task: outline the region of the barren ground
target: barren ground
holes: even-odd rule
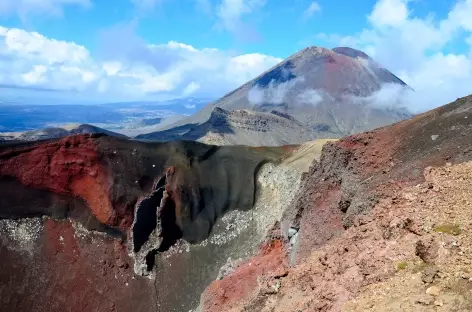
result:
[[[369,214],[356,218],[353,225],[341,235],[315,251],[300,264],[293,268],[288,268],[284,262],[268,267],[259,279],[258,291],[245,300],[230,305],[231,311],[297,312],[306,311],[471,311],[472,273],[471,268],[472,228],[472,161],[457,165],[424,169],[426,182],[397,191],[393,196],[381,200]],[[279,247],[270,251],[279,254]]]

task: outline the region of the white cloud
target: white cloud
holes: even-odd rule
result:
[[[0,0],[0,16],[16,15],[23,19],[32,14],[46,14],[54,16],[61,16],[63,13],[63,7],[69,5],[71,6],[90,7],[92,4],[91,0]]]
[[[257,85],[251,87],[248,93],[248,100],[251,105],[272,104],[280,104],[289,102],[294,105],[303,105],[301,106],[311,105],[316,106],[329,96],[320,90],[308,89],[304,89],[300,90],[295,88],[297,84],[302,83],[306,80],[303,76],[300,76],[285,82],[277,84],[275,80],[273,80],[265,87],[261,87]]]
[[[31,71],[28,72],[22,75],[22,77],[26,83],[32,84],[36,84],[45,80],[44,74],[47,72],[47,67],[43,65],[34,65]]]
[[[263,89],[261,88],[256,87],[252,87],[248,92],[248,100],[250,104],[255,105],[259,105],[264,103],[265,99],[265,93]]]
[[[323,98],[319,91],[311,89],[308,89],[298,95],[298,102],[302,104],[308,104],[316,106],[318,104],[323,100]]]
[[[319,4],[315,1],[311,2],[307,9],[303,12],[302,16],[302,20],[306,20],[305,21],[313,17],[315,13],[321,11],[321,8]]]
[[[266,0],[222,0],[216,11],[218,19],[218,26],[234,34],[237,38],[245,40],[248,39],[252,39],[257,36],[256,32],[249,24],[244,22],[243,19],[261,8],[266,4]]]
[[[0,43],[3,51],[1,53],[32,61],[37,60],[46,60],[50,64],[61,63],[65,62],[72,63],[82,63],[89,58],[89,51],[85,48],[72,42],[59,41],[57,40],[47,38],[36,32],[28,32],[17,28],[9,29],[4,28],[0,33],[3,39]]]
[[[192,52],[196,52],[198,50],[193,47],[193,46],[182,43],[177,42],[173,41],[169,41],[167,45],[168,48],[172,49],[176,49],[176,50],[180,49],[187,50]],[[158,47],[158,45],[151,45],[151,47]]]
[[[115,61],[111,62],[106,62],[102,64],[102,67],[108,76],[114,76],[121,70],[122,66],[123,65],[119,62]]]
[[[192,81],[184,88],[183,93],[184,96],[189,96],[196,92],[199,88],[200,90],[200,85],[197,83]]]
[[[252,105],[257,105],[265,103],[276,104],[281,104],[286,102],[288,94],[294,87],[297,84],[304,81],[304,76],[300,76],[285,82],[277,84],[275,80],[273,80],[269,83],[267,87],[262,88],[256,85],[251,88],[248,93],[248,100]],[[302,96],[302,97],[298,99],[299,103],[303,103],[307,104],[307,98]]]
[[[406,21],[409,14],[407,6],[408,0],[380,0],[382,1],[377,1],[372,12],[369,17],[369,19],[374,25],[381,26],[394,26],[399,25]]]
[[[453,101],[457,98],[472,93],[472,52],[460,50],[467,37],[472,36],[472,0],[460,0],[455,3],[446,18],[439,20],[434,20],[430,15],[425,18],[419,18],[412,15],[410,7],[410,1],[394,0],[379,0],[375,5],[372,12],[369,16],[370,27],[352,36],[319,35],[319,38],[327,38],[337,45],[348,45],[364,51],[411,86],[416,91],[408,94],[410,109],[416,112],[426,110]],[[442,52],[446,45],[451,52],[447,53]]]
[[[96,97],[101,94],[100,98],[137,99],[149,97],[173,97],[193,95],[202,95],[216,97],[246,82],[282,60],[278,58],[257,53],[238,55],[210,48],[198,49],[189,45],[173,41],[163,44],[148,45],[141,40],[125,37],[121,31],[120,46],[128,47],[114,54],[106,53],[99,59],[94,58],[87,48],[75,43],[48,38],[38,33],[12,28],[0,27],[0,84],[23,88],[39,88],[60,90],[77,91],[90,97]],[[128,44],[128,38],[133,45]],[[109,48],[114,49],[113,45]]]
[[[406,108],[410,105],[409,101],[412,91],[411,89],[406,88],[401,85],[394,83],[388,83],[383,85],[380,89],[374,92],[369,96],[365,97],[361,97],[349,96],[350,100],[355,102],[362,103],[375,107],[380,108],[388,108],[392,109],[397,108]]]
[[[221,21],[224,27],[230,31],[237,27],[240,22],[240,19],[242,15],[249,13],[254,9],[247,1],[243,0],[222,0],[218,10],[217,14]]]
[[[472,1],[468,0],[461,0],[463,1],[458,1],[454,7],[449,14],[447,21],[444,22],[453,26],[451,27],[461,27],[467,30],[472,32],[472,20],[471,16],[472,10]]]
[[[230,58],[225,71],[224,75],[229,77],[225,78],[227,79],[231,77],[229,76],[235,75],[236,80],[239,82],[239,85],[243,84],[259,75],[271,67],[277,64],[282,61],[282,59],[262,54],[256,53],[252,53],[250,54],[246,54],[235,56]],[[249,72],[248,69],[252,69]],[[225,77],[220,77],[223,79]]]

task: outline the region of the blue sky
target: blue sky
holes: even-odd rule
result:
[[[242,14],[241,19],[249,30],[244,34],[232,33],[219,25],[218,8],[222,1],[210,0],[206,1],[190,0],[152,0],[136,1],[150,4],[137,5],[131,0],[75,0],[76,5],[63,6],[61,15],[44,12],[30,12],[23,18],[21,12],[2,17],[2,25],[8,27],[16,27],[38,32],[50,38],[75,42],[89,48],[92,53],[99,52],[100,33],[114,26],[129,23],[136,23],[136,34],[149,43],[165,43],[169,41],[176,41],[191,45],[197,48],[217,48],[223,50],[234,50],[244,53],[262,53],[284,58],[303,48],[308,44],[333,45],[313,36],[319,33],[335,33],[346,37],[369,26],[367,18],[375,4],[375,0],[354,1],[346,0],[335,1],[321,0],[316,2],[319,8],[310,15],[303,15],[314,1],[296,0],[257,0],[252,2],[266,3],[262,5],[256,5],[257,14]],[[444,18],[456,2],[452,0],[437,0],[433,1],[419,0],[411,3],[410,7],[417,17],[425,17],[433,12],[439,20]]]
[[[318,32],[331,32],[347,35],[352,33],[352,24],[359,30],[367,26],[365,17],[373,7],[375,1],[362,1],[358,4],[347,0],[336,3],[332,1],[319,1],[319,11],[314,12],[311,18],[302,17],[312,2],[300,0],[282,1],[284,0],[265,1],[265,5],[254,5],[258,14],[241,14],[241,19],[248,29],[244,35],[223,28],[218,17],[218,7],[223,1],[168,0],[154,1],[155,5],[143,9],[129,0],[94,0],[86,1],[76,0],[77,5],[63,6],[62,16],[47,15],[43,12],[39,13],[32,12],[23,17],[19,14],[12,14],[3,18],[2,26],[15,27],[38,32],[48,37],[77,43],[85,46],[93,52],[98,52],[100,33],[116,25],[127,23],[136,23],[136,34],[149,43],[163,43],[174,41],[185,43],[198,48],[217,48],[223,50],[235,50],[244,53],[262,53],[282,57],[286,57],[304,47],[303,42]],[[342,22],[332,18],[340,18]],[[85,5],[79,3],[91,3]]]
[[[330,48],[343,45],[361,49],[415,88],[426,93],[433,89],[443,88],[441,100],[446,100],[472,92],[472,0],[383,0],[341,1],[319,0],[93,0],[2,0],[0,8],[0,90],[5,97],[12,98],[25,90],[34,97],[57,98],[59,102],[72,97],[76,101],[92,101],[156,99],[189,96],[219,97],[306,46],[316,45]],[[55,91],[38,92],[38,88]]]

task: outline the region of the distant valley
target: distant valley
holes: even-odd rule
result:
[[[126,102],[84,105],[75,105],[71,104],[61,105],[57,104],[51,105],[15,103],[3,102],[0,106],[0,130],[4,137],[20,135],[21,132],[48,129],[55,127],[62,128],[69,128],[76,127],[82,124],[88,124],[124,134],[128,136],[133,136],[158,129],[158,125],[164,125],[168,122],[174,122],[193,114],[210,102],[210,99],[188,98],[165,101],[158,101]],[[6,132],[13,133],[7,136]]]

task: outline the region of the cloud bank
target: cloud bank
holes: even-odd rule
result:
[[[0,83],[4,88],[8,86],[27,89],[33,88],[76,92],[103,99],[123,100],[140,99],[149,96],[170,98],[190,95],[215,96],[237,87],[281,61],[279,58],[258,53],[238,54],[211,48],[199,49],[189,45],[173,41],[162,44],[148,44],[134,34],[132,25],[120,25],[102,33],[101,40],[107,48],[103,50],[100,57],[94,57],[86,47],[71,42],[61,41],[46,37],[36,32],[29,32],[21,29],[0,27]]]

